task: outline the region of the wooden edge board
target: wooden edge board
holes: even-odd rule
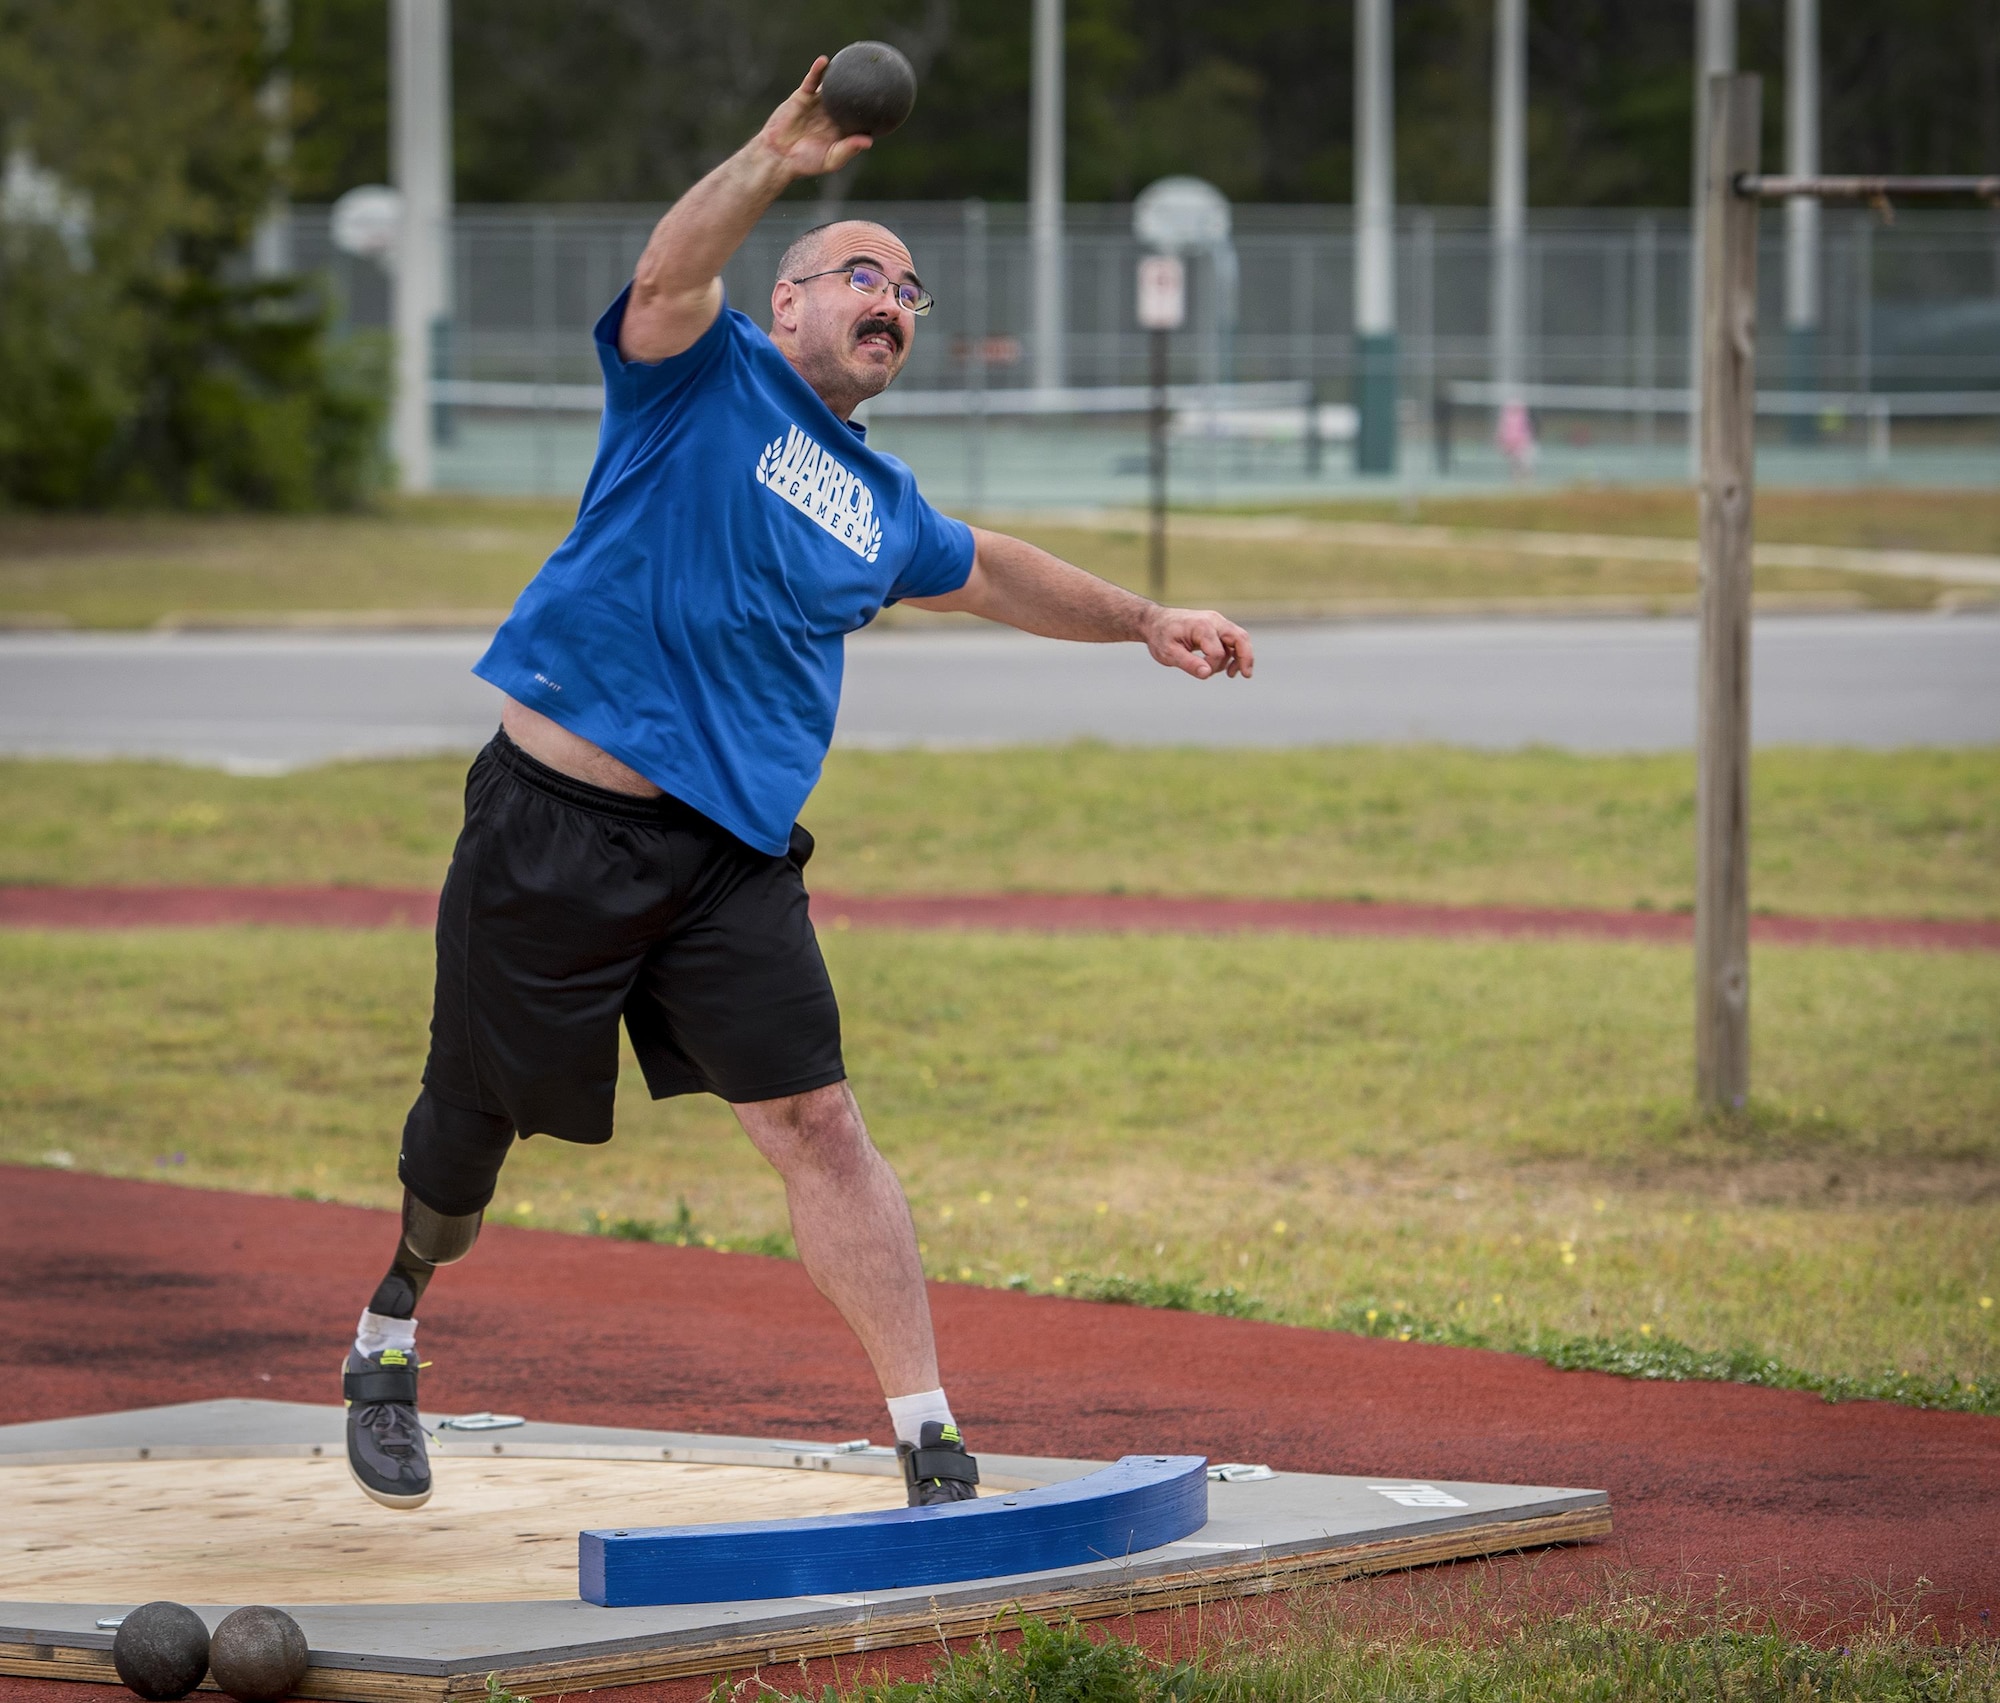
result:
[[[295,1695],[344,1703],[459,1703],[487,1696],[489,1675],[509,1691],[528,1697],[676,1679],[981,1635],[1003,1628],[1019,1615],[1089,1620],[1257,1595],[1318,1583],[1540,1547],[1595,1541],[1612,1535],[1612,1510],[1603,1504],[1555,1513],[1176,1572],[1032,1592],[999,1604],[927,1605],[837,1626],[719,1639],[705,1645],[653,1652],[627,1650],[512,1668],[468,1670],[450,1675],[417,1675],[326,1667],[311,1667]],[[109,1649],[0,1642],[0,1675],[118,1684]]]

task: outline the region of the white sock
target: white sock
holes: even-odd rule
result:
[[[364,1356],[374,1355],[393,1347],[414,1352],[417,1320],[392,1317],[364,1310],[360,1316],[357,1331],[356,1348]]]
[[[939,1388],[886,1399],[896,1439],[919,1447],[921,1427],[925,1422],[934,1420],[946,1424],[954,1424],[951,1410],[943,1390]]]

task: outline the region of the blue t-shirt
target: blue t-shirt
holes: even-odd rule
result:
[[[795,818],[818,779],[833,732],[843,672],[843,639],[899,598],[941,595],[965,584],[975,552],[970,528],[930,507],[905,464],[866,447],[864,429],[835,416],[751,319],[726,307],[693,347],[656,365],[625,361],[616,349],[629,286],[599,320],[594,333],[606,388],[598,451],[573,531],[526,588],[474,671],[514,699],[556,720],[760,850],[782,856]]]

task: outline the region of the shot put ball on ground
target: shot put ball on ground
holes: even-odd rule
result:
[[[859,41],[842,48],[830,61],[820,89],[823,108],[845,134],[884,135],[900,126],[912,111],[916,95],[916,76],[908,59],[892,45],[877,41]]]
[[[134,1609],[120,1622],[112,1644],[113,1663],[121,1682],[138,1696],[156,1703],[183,1698],[199,1687],[209,1668],[211,1638],[205,1623],[189,1608],[173,1601],[157,1600]]]
[[[239,1703],[277,1703],[291,1694],[306,1674],[309,1655],[307,1640],[297,1622],[281,1610],[266,1606],[249,1606],[234,1610],[217,1625],[210,1643],[209,1660],[217,1687]]]

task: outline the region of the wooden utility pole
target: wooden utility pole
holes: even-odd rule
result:
[[[1698,389],[1701,575],[1697,811],[1696,971],[1696,1089],[1704,1109],[1735,1109],[1745,1104],[1749,1090],[1747,883],[1752,500],[1754,464],[1757,222],[1759,201],[1805,198],[1871,201],[1886,210],[1890,196],[1969,197],[2000,204],[2000,176],[1761,176],[1757,170],[1761,85],[1756,76],[1728,73],[1707,79],[1703,112],[1706,144],[1697,229],[1702,255]]]
[[[1762,81],[1756,76],[1727,73],[1706,80],[1706,156],[1700,212],[1701,251],[1699,432],[1700,624],[1696,904],[1696,1086],[1698,1102],[1706,1109],[1739,1108],[1749,1093],[1748,818],[1752,503],[1754,464],[1756,284],[1758,203],[1736,191],[1738,178],[1757,172]]]

